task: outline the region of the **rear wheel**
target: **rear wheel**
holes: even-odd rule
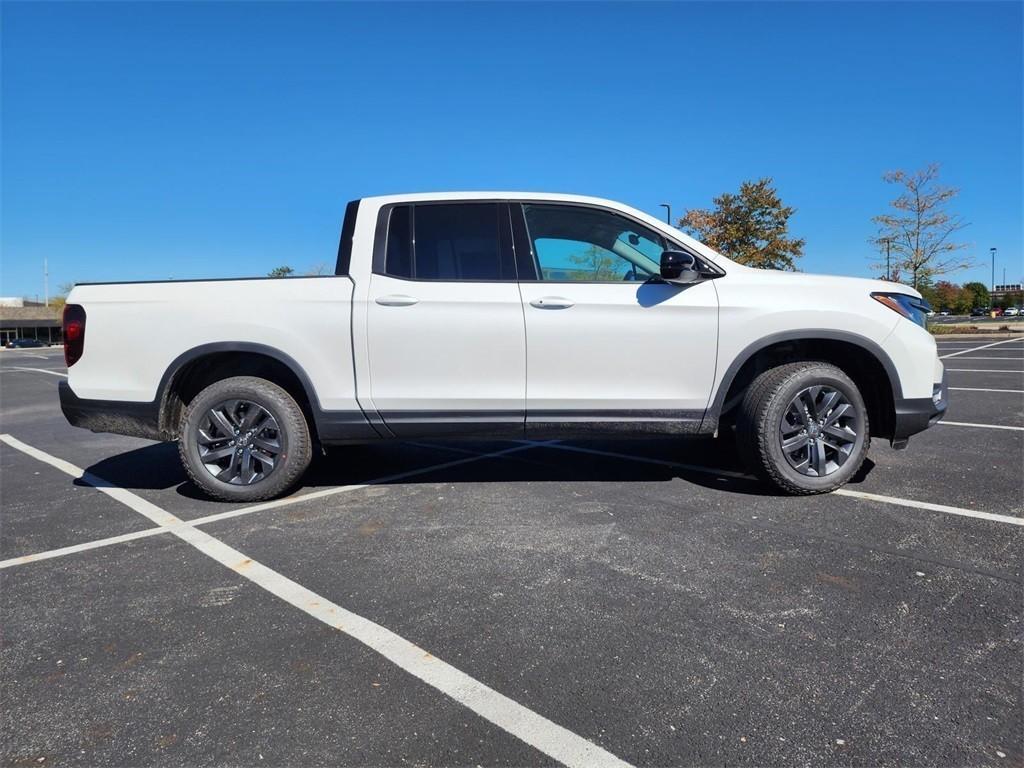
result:
[[[253,377],[233,377],[213,384],[201,391],[189,404],[183,415],[179,431],[179,453],[187,473],[194,483],[214,498],[229,501],[251,502],[274,497],[286,491],[296,483],[310,463],[312,450],[309,428],[301,408],[284,389],[266,380]]]
[[[737,422],[740,450],[751,470],[779,489],[789,494],[809,494],[829,492],[845,484],[860,469],[870,444],[868,415],[862,396],[853,381],[836,366],[821,362],[801,362],[780,366],[765,372],[755,379],[744,396]]]

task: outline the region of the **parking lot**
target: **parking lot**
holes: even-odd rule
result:
[[[951,389],[947,419],[897,452],[876,440],[864,471],[847,488],[828,496],[789,498],[772,495],[737,466],[727,441],[514,442],[422,442],[336,449],[320,460],[292,497],[249,507],[207,501],[186,482],[174,445],[72,429],[59,412],[56,389],[65,371],[60,349],[0,351],[0,488],[0,602],[3,765],[617,765],[1023,765],[1024,338],[940,340]]]

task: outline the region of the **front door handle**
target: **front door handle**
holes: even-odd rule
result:
[[[417,298],[405,295],[387,295],[378,297],[375,300],[376,303],[383,306],[391,306],[396,307],[411,306],[417,304],[419,300]]]
[[[530,301],[531,306],[542,309],[565,309],[570,308],[575,305],[572,300],[562,297],[550,296],[535,299]]]

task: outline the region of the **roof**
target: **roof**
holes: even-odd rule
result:
[[[714,262],[726,261],[733,268],[746,269],[658,218],[620,202],[602,198],[574,194],[562,193],[518,191],[481,191],[428,192],[373,196],[361,198],[361,200],[376,206],[398,203],[455,200],[535,201],[571,203],[601,207],[625,213],[641,221],[650,227],[668,236],[670,240],[681,241],[698,253]]]
[[[20,307],[0,306],[0,322],[5,327],[15,327],[19,325],[29,326],[56,327],[61,324],[62,308],[55,306],[48,307],[42,306],[26,306]]]

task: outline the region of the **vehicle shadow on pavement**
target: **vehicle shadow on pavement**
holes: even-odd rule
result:
[[[564,441],[561,447],[536,446],[499,457],[479,455],[515,447],[514,442],[416,441],[334,448],[325,456],[317,456],[297,489],[332,487],[373,482],[380,484],[558,482],[667,482],[678,478],[699,486],[737,493],[764,496],[780,495],[777,491],[744,472],[730,440],[702,440],[682,441],[666,440]],[[88,468],[89,472],[120,487],[135,490],[163,490],[174,488],[179,495],[197,499],[208,499],[188,479],[180,463],[176,443],[157,443],[101,460]],[[861,483],[875,466],[869,458],[851,483]]]

